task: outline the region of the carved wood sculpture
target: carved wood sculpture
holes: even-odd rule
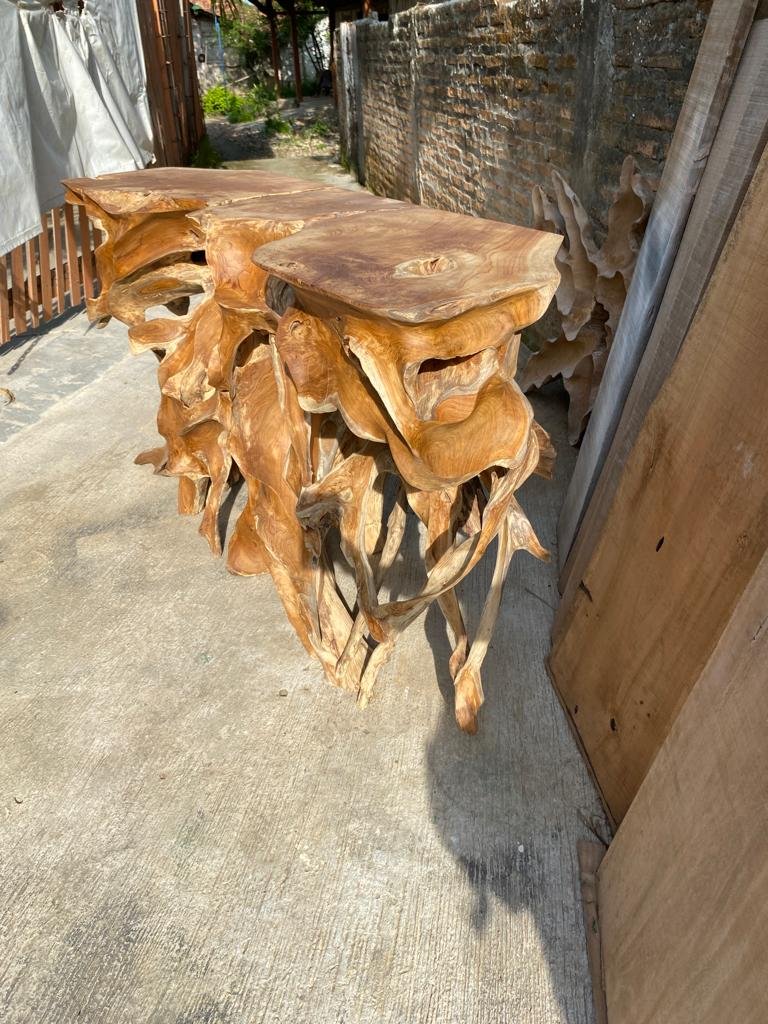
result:
[[[540,318],[558,285],[554,257],[561,240],[551,234],[421,208],[372,196],[261,174],[168,170],[68,182],[73,199],[83,203],[107,236],[96,256],[104,290],[88,309],[94,320],[115,314],[128,324],[131,346],[156,352],[161,396],[158,426],[166,444],[136,459],[179,479],[179,511],[203,513],[201,530],[215,553],[222,551],[217,522],[223,491],[239,475],[247,485],[247,501],[228,542],[227,567],[241,576],[270,571],[290,621],[307,650],[319,659],[332,683],[352,691],[364,706],[399,634],[431,603],[437,600],[454,637],[450,668],[456,690],[456,718],[461,728],[474,733],[483,697],[480,670],[492,632],[510,559],[518,548],[546,557],[514,494],[532,471],[550,475],[554,452],[514,379],[520,330]],[[390,599],[386,579],[402,543],[408,508],[424,523],[427,541],[423,586],[409,597]],[[455,589],[497,537],[496,568],[475,637],[470,644]],[[354,575],[355,593],[346,592],[333,555],[337,542]],[[148,316],[160,304],[173,315]]]
[[[573,445],[579,441],[596,398],[606,360],[621,315],[653,199],[653,191],[648,181],[638,172],[633,157],[627,156],[622,167],[619,187],[608,214],[608,230],[602,246],[597,246],[589,218],[576,194],[556,171],[552,172],[554,200],[539,186],[534,188],[532,198],[535,228],[563,234],[564,241],[555,261],[562,277],[555,296],[558,332],[544,339],[541,349],[530,358],[521,375],[521,385],[525,391],[541,386],[560,374],[569,396],[569,439]]]

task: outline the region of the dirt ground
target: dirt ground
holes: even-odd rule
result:
[[[207,118],[206,123],[209,138],[225,167],[242,167],[255,160],[284,159],[310,157],[323,157],[338,167],[339,147],[339,134],[338,119],[333,101],[329,96],[308,96],[297,109],[292,99],[281,99],[280,104],[280,117],[291,124],[292,133],[283,135],[271,133],[267,130],[266,118],[232,125],[224,118]]]

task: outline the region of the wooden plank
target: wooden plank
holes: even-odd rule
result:
[[[40,280],[38,274],[37,240],[33,238],[25,243],[27,270],[27,290],[29,298],[29,307],[32,326],[37,327],[40,323]]]
[[[768,150],[761,162],[677,362],[649,412],[618,487],[615,503],[582,583],[554,641],[549,666],[564,705],[568,708],[613,817],[622,819],[768,542],[768,420],[763,411],[768,377],[768,345],[764,342],[768,308],[765,268],[768,263]]]
[[[587,957],[592,987],[595,1016],[595,1024],[608,1024],[606,1001],[603,981],[601,939],[599,924],[597,894],[597,872],[604,857],[606,848],[602,844],[580,840],[577,845]]]
[[[10,308],[8,282],[8,270],[7,261],[5,256],[0,256],[0,343],[4,343],[10,340]]]
[[[90,234],[88,217],[84,205],[77,205],[80,243],[82,256],[83,280],[83,289],[86,298],[90,299],[94,297],[95,273],[94,269],[93,246]]]
[[[768,770],[766,666],[768,662],[768,554],[764,554],[713,654],[695,686],[607,854],[598,873],[600,925],[610,1024],[721,1024],[725,1021],[762,1024],[768,1019],[766,956],[768,949],[768,803],[765,798]]]
[[[74,219],[74,210],[72,204],[64,204],[64,214],[67,260],[67,278],[71,304],[75,306],[81,303],[83,298],[78,256],[78,245]]]
[[[53,315],[53,303],[51,261],[49,234],[49,220],[48,215],[44,213],[41,223],[41,233],[38,238],[39,246],[40,263],[41,297],[44,321],[50,320]]]
[[[57,304],[57,314],[61,315],[65,310],[66,284],[65,280],[64,259],[61,218],[61,208],[55,208],[51,211],[54,254],[54,266],[55,270],[54,285]]]
[[[558,524],[558,548],[561,567],[569,552],[617,427],[628,394],[658,311],[685,225],[754,16],[758,0],[714,0],[671,145],[619,325]]]
[[[24,255],[23,246],[18,246],[10,252],[13,315],[16,334],[24,334],[27,329],[27,297],[25,284]]]
[[[168,35],[167,14],[165,0],[152,0],[154,27],[154,40],[162,101],[162,111],[164,126],[165,152],[167,161],[174,166],[183,163],[179,119],[177,113],[173,88],[173,68]]]
[[[205,126],[200,93],[196,54],[192,31],[192,20],[189,8],[186,4],[183,8],[183,15],[185,23],[186,37],[186,49],[192,99],[193,115],[192,113],[195,134],[194,143],[194,149],[198,147],[201,139],[205,132]]]
[[[582,577],[606,521],[622,471],[649,408],[674,363],[768,139],[768,20],[764,19],[754,23],[686,228],[660,309],[598,483],[561,576],[562,600],[558,615],[562,618]]]

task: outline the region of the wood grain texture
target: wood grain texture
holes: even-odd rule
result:
[[[8,262],[6,256],[0,256],[0,342],[5,343],[10,339],[10,322],[12,305],[9,298]]]
[[[768,884],[768,806],[764,795],[768,771],[766,666],[768,662],[768,556],[764,555],[637,795],[599,870],[599,907],[610,1024],[714,1024],[729,1020],[747,1024],[762,1024],[767,1018]]]
[[[558,530],[561,567],[569,553],[586,508],[590,500],[660,306],[685,225],[704,170],[754,16],[758,0],[715,0],[712,6],[657,193],[621,319],[565,501]]]
[[[633,157],[627,156],[623,163],[619,183],[607,216],[608,230],[602,245],[598,247],[589,218],[577,195],[556,171],[552,172],[553,200],[540,185],[533,190],[534,228],[556,232],[565,236],[555,261],[562,278],[555,295],[555,326],[559,328],[543,338],[539,350],[532,355],[522,372],[520,382],[524,392],[539,387],[560,376],[569,398],[569,440],[575,445],[581,437],[599,389],[605,364],[623,309],[653,197],[651,185],[638,171]]]
[[[768,366],[765,326],[768,310],[765,269],[768,264],[768,156],[764,155],[676,364],[648,414],[619,485],[613,509],[574,601],[555,635],[550,663],[556,684],[578,730],[613,817],[622,819],[768,543],[768,421],[763,413]]]
[[[606,1000],[603,975],[602,948],[598,911],[597,873],[607,848],[601,843],[580,841],[577,845],[584,924],[587,952],[595,1011],[595,1024],[608,1024]]]
[[[38,237],[40,258],[41,292],[42,307],[44,320],[50,320],[53,315],[53,287],[52,283],[53,269],[51,262],[50,237],[50,229],[49,215],[45,214],[41,219],[41,231]]]
[[[674,363],[768,139],[768,19],[760,19],[753,25],[685,230],[656,321],[621,416],[621,420],[581,526],[561,575],[562,600],[557,617],[563,618],[582,577],[608,515],[620,476],[647,412]]]
[[[157,426],[166,444],[138,456],[160,473],[178,477],[179,512],[202,515],[201,530],[214,553],[220,553],[219,511],[231,479],[244,478],[249,496],[228,546],[227,565],[237,575],[271,574],[294,630],[334,684],[353,691],[363,707],[402,630],[436,601],[454,633],[449,667],[454,680],[456,717],[461,728],[474,733],[483,696],[480,672],[491,638],[511,557],[517,549],[547,557],[513,493],[534,472],[550,474],[554,452],[514,379],[520,331],[544,312],[558,281],[553,259],[560,236],[423,209],[328,187],[309,190],[277,176],[188,174],[165,171],[69,183],[71,198],[86,205],[106,232],[97,254],[104,291],[88,307],[92,318],[116,315],[130,325],[131,346],[156,352],[161,399]],[[428,528],[424,581],[411,595],[388,601],[378,595],[402,543],[408,506]],[[471,645],[454,590],[498,537],[496,569]],[[336,533],[355,579],[355,598],[348,602],[330,556]],[[148,317],[148,309],[162,305],[175,315]]]
[[[254,262],[292,285],[343,306],[365,311],[368,315],[404,323],[443,321],[473,309],[514,298],[520,309],[520,322],[526,325],[541,316],[551,296],[553,259],[561,238],[513,225],[408,205],[395,225],[386,214],[371,214],[359,222],[352,246],[343,236],[346,226],[331,224],[295,238],[263,247]],[[548,297],[542,309],[542,296]]]

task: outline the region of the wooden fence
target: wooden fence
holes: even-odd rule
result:
[[[0,345],[41,325],[94,295],[97,289],[94,252],[99,242],[97,230],[89,225],[84,208],[64,204],[43,216],[40,235],[0,257]],[[188,5],[182,0],[142,0],[137,4],[147,76],[147,89],[153,128],[155,160],[159,166],[185,165],[190,162],[204,133],[204,122],[198,87],[196,64]]]
[[[100,231],[91,225],[82,206],[74,207],[68,204],[52,210],[43,217],[40,234],[0,257],[0,345],[8,342],[12,336],[26,333],[95,295],[98,287],[95,269],[94,251],[100,242]]]
[[[161,166],[187,165],[196,151],[205,130],[198,84],[196,59],[192,36],[191,18],[188,5],[184,0],[144,0],[137,5],[145,60],[148,96],[152,118],[156,161]]]

